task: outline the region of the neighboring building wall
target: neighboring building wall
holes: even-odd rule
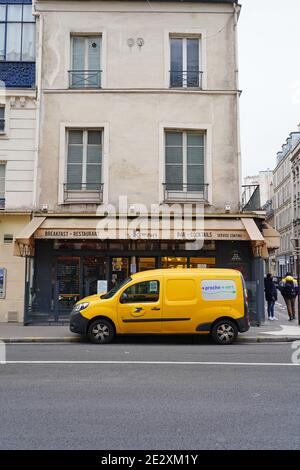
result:
[[[5,128],[4,132],[0,133],[0,164],[5,164],[5,210],[12,211],[12,210],[25,211],[31,210],[33,194],[34,166],[35,132],[35,118],[36,108],[34,91],[16,90],[6,90],[4,95],[0,96],[0,102],[5,108]]]
[[[2,299],[0,296],[0,322],[23,322],[24,300],[25,264],[25,258],[14,256],[13,252],[14,248],[13,239],[30,220],[30,215],[11,215],[0,213],[0,269],[5,267],[6,273],[6,278],[5,293]]]
[[[293,184],[292,189],[292,202],[293,218],[294,234],[294,238],[300,239],[300,141],[296,146],[292,152],[291,156],[292,172],[292,180]]]
[[[291,238],[293,238],[293,217],[292,194],[293,181],[292,178],[292,168],[291,159],[292,153],[300,138],[300,133],[293,132],[289,137],[281,152],[278,153],[277,158],[277,165],[274,171],[274,209],[275,227],[279,232],[281,236],[281,245],[276,254],[277,270],[278,275],[283,275],[288,271],[294,271],[293,252],[293,248],[291,242]]]
[[[6,290],[4,298],[0,298],[0,322],[15,321],[23,322],[24,303],[25,263],[24,258],[14,256],[13,249],[13,240],[30,221],[33,204],[34,166],[36,143],[36,102],[35,79],[35,19],[32,15],[31,0],[0,0],[0,22],[1,26],[0,45],[1,54],[0,59],[0,267],[6,271]],[[15,42],[7,41],[8,35],[16,39],[22,30],[22,40],[19,45]]]

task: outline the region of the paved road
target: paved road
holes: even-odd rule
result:
[[[206,343],[194,344],[187,341],[177,342],[173,340],[148,340],[145,345],[141,338],[131,342],[126,341],[104,346],[80,344],[7,345],[7,365],[0,365],[0,449],[197,449],[300,449],[300,367],[291,364],[292,349],[290,344],[241,344],[222,347]]]

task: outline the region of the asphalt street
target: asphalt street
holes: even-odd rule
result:
[[[300,449],[300,366],[292,364],[292,353],[297,360],[300,356],[289,344],[237,344],[230,346],[218,346],[205,342],[177,341],[173,339],[138,339],[102,346],[86,344],[11,344],[6,346],[6,364],[0,365],[0,449],[131,449],[160,450],[245,449]]]

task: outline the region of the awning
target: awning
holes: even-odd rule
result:
[[[23,229],[18,235],[15,240],[20,243],[28,244],[31,238],[44,221],[45,221],[46,217],[34,217]]]
[[[118,220],[115,228],[114,220],[96,218],[46,218],[37,228],[34,234],[34,239],[108,239],[112,240],[119,239],[166,239],[193,240],[198,239],[213,240],[248,241],[253,239],[246,228],[241,219],[221,219],[207,218],[201,224],[200,220],[186,220],[182,223],[174,220],[162,219],[153,224],[148,219],[140,225],[135,226],[134,221],[128,220],[127,225],[123,225]],[[254,232],[253,225],[256,226],[252,219],[253,224],[248,226],[252,228],[252,233]]]
[[[32,256],[34,251],[34,244],[33,237],[36,231],[44,221],[45,221],[46,217],[34,217],[22,230],[15,238],[14,249],[14,256]]]
[[[268,224],[269,223],[264,222],[263,226],[264,226],[263,230],[263,234],[268,250],[274,250],[280,248],[280,233]]]
[[[205,217],[204,221],[199,217],[184,221],[181,226],[175,219],[162,218],[157,220],[153,226],[151,219],[145,219],[145,224],[134,226],[134,220],[138,223],[141,219],[128,220],[125,218],[118,220],[96,217],[34,217],[16,238],[16,244],[15,254],[21,256],[28,253],[28,249],[32,253],[35,239],[104,240],[128,239],[137,240],[173,240],[192,241],[196,240],[251,241],[253,246],[260,246],[265,245],[264,235],[259,231],[254,219],[243,217]]]
[[[264,242],[264,238],[258,227],[255,222],[254,219],[248,218],[242,218],[241,220],[248,234],[251,241],[255,241]]]
[[[98,217],[90,218],[80,217],[76,218],[68,217],[35,217],[23,230],[16,238],[17,242],[25,243],[29,244],[31,238],[40,239],[96,239],[100,238],[115,239],[141,238],[146,239],[151,239],[151,232],[152,230],[158,239],[188,239],[201,238],[215,240],[239,240],[243,241],[256,240],[262,241],[264,240],[253,219],[235,218],[205,218],[204,223],[199,220],[187,220],[182,224],[173,220],[161,219],[155,224],[151,226],[151,219],[144,225],[138,226],[135,230],[133,220],[128,220],[126,228],[122,231],[121,221],[117,222],[117,227],[113,226],[113,220],[97,218]],[[104,237],[101,236],[105,230]]]

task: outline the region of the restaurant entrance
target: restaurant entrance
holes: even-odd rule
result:
[[[53,265],[53,295],[52,302],[54,306],[55,318],[56,320],[68,315],[73,306],[80,298],[95,294],[97,293],[98,280],[106,280],[107,276],[107,261],[105,257],[93,255],[81,255],[75,256],[66,255],[55,257]]]

